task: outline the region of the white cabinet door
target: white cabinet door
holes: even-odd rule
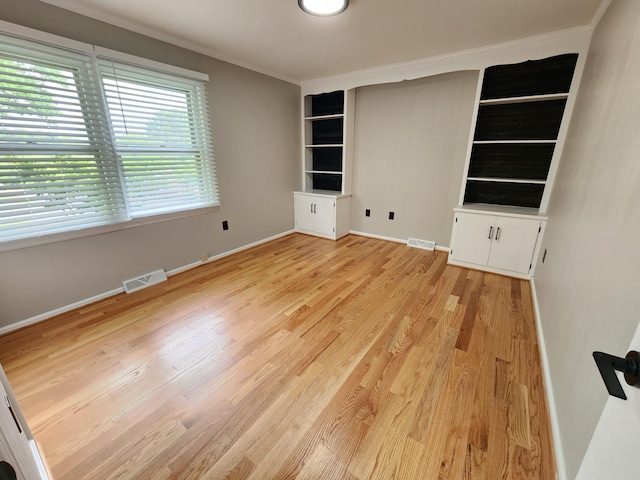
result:
[[[494,230],[494,225],[496,218],[492,216],[455,212],[454,225],[451,246],[451,258],[457,261],[471,263],[485,266],[488,262]]]
[[[11,465],[15,471],[19,480],[34,480],[42,478],[40,474],[28,439],[26,435],[25,427],[21,425],[19,420],[20,416],[16,406],[11,402],[10,398],[0,380],[0,461],[5,461]]]
[[[455,210],[449,262],[456,265],[474,268],[479,268],[494,272],[508,275],[527,276],[531,275],[531,269],[538,242],[545,219],[539,217],[533,218],[524,216],[502,215],[498,212],[480,213]]]
[[[488,265],[496,268],[525,274],[529,272],[538,234],[540,229],[540,220],[508,217],[497,217],[493,235],[493,242],[492,242]]]
[[[296,229],[310,232],[314,230],[314,214],[313,212],[314,198],[307,195],[294,195],[294,209],[295,225]]]
[[[314,198],[314,205],[313,209],[314,215],[314,231],[319,234],[331,236],[334,236],[335,220],[335,201],[333,198],[321,197]]]
[[[312,234],[332,239],[337,239],[336,228],[336,209],[338,198],[326,195],[316,195],[308,193],[294,193],[294,206],[295,226],[296,230],[306,233]],[[341,236],[347,234],[348,232],[341,232]],[[349,206],[347,201],[346,207]],[[343,201],[345,197],[341,197]]]

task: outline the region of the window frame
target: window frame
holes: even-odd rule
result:
[[[27,42],[39,42],[55,48],[59,48],[73,51],[93,57],[96,67],[100,61],[106,59],[140,68],[156,71],[162,74],[177,75],[191,81],[199,81],[203,83],[204,97],[203,101],[206,108],[206,116],[205,121],[208,128],[208,135],[211,140],[210,102],[206,94],[208,75],[172,65],[170,65],[102,47],[88,44],[0,20],[0,33],[12,36]],[[215,212],[220,209],[220,190],[217,178],[217,169],[212,150],[210,159],[214,184],[217,200],[216,204],[163,213],[158,212],[145,216],[129,217],[125,219],[119,219],[103,225],[84,227],[80,226],[76,229],[53,233],[49,233],[10,240],[0,241],[0,252],[30,247],[80,238],[134,228],[146,225]],[[208,146],[213,149],[213,139]]]

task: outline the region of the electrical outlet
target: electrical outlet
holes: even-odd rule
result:
[[[395,215],[393,211],[390,211],[389,214],[388,218],[390,219],[388,220],[392,220],[394,219],[394,215]]]
[[[225,231],[229,229],[228,221],[223,221],[222,224],[223,230],[225,230]]]
[[[206,262],[208,260],[209,256],[207,253],[203,253],[205,254],[201,254],[200,257],[201,262]]]
[[[370,217],[371,213],[370,209],[366,209],[365,211],[365,215],[366,217]]]

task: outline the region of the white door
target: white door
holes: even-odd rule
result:
[[[326,197],[317,197],[313,199],[314,201],[314,231],[319,234],[330,236],[334,235],[335,219],[335,199]]]
[[[294,195],[294,209],[295,225],[296,229],[308,231],[314,231],[314,216],[313,209],[315,198],[307,195]]]
[[[12,466],[19,480],[33,480],[41,478],[29,441],[26,435],[25,427],[20,422],[20,415],[17,408],[10,399],[10,397],[5,389],[2,381],[0,381],[0,459]]]
[[[494,216],[478,214],[455,212],[454,225],[451,244],[451,257],[457,261],[466,262],[486,266],[488,262],[492,239],[495,232],[494,224],[496,219]]]
[[[540,227],[540,221],[520,218],[504,217],[498,217],[496,221],[488,264],[490,266],[500,269],[526,274],[529,272],[534,251]]]

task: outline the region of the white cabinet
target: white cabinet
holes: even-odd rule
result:
[[[546,221],[545,217],[507,212],[506,207],[500,211],[485,211],[456,208],[454,212],[454,223],[449,260],[451,264],[476,268],[503,274],[528,278],[533,274],[533,267]]]
[[[0,367],[0,461],[8,463],[15,472],[18,480],[26,480],[47,479],[42,463],[29,430],[19,409],[12,391],[2,370]]]
[[[301,232],[335,240],[349,233],[350,211],[350,195],[320,193],[294,192],[295,230]]]

